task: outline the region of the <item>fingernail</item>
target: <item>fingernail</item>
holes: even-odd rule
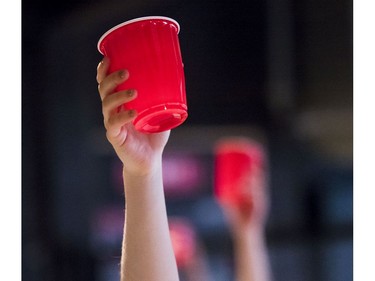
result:
[[[130,90],[126,90],[128,91],[126,92],[128,96],[129,97],[133,97],[135,93],[135,90],[131,89]]]
[[[109,60],[108,57],[103,57],[103,58],[100,62],[100,64],[104,64],[105,62]]]
[[[128,113],[130,117],[134,117],[136,115],[136,111],[134,110],[129,110]]]
[[[119,75],[121,79],[125,78],[126,74],[126,71],[124,70],[120,70],[119,73]]]

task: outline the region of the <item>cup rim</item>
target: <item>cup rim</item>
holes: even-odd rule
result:
[[[230,137],[224,137],[218,140],[217,141],[214,146],[214,150],[215,154],[225,153],[232,152],[243,152],[247,153],[247,152],[256,150],[257,151],[261,151],[259,152],[264,153],[264,148],[261,142],[256,141],[258,140],[247,138],[248,137],[237,136],[234,136]]]
[[[126,25],[128,25],[136,22],[148,20],[164,20],[172,22],[177,28],[177,34],[178,34],[180,30],[180,26],[178,22],[175,20],[171,18],[163,16],[147,16],[143,17],[140,17],[129,20],[121,23],[111,28],[102,35],[98,41],[97,46],[98,51],[102,54],[103,54],[101,50],[100,51],[100,46],[102,42],[109,34],[118,29]]]

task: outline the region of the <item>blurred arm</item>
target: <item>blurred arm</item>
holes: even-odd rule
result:
[[[268,255],[263,231],[260,229],[246,229],[248,230],[243,230],[234,234],[234,249],[235,267],[236,281],[270,281],[271,279],[270,269]]]
[[[234,250],[235,270],[236,281],[271,281],[271,270],[265,238],[265,225],[269,206],[267,190],[264,174],[259,170],[258,172],[254,171],[250,176],[244,180],[244,192],[250,196],[251,202],[236,205],[228,204],[221,204],[229,224],[232,234]]]

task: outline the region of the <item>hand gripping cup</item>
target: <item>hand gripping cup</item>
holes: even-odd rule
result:
[[[263,181],[260,181],[264,175],[264,152],[261,145],[251,140],[244,138],[226,138],[217,142],[214,152],[214,160],[215,164],[214,175],[214,193],[216,198],[220,203],[225,204],[236,205],[240,207],[251,207],[252,203],[251,189],[260,187],[254,185],[261,185]]]
[[[126,68],[129,72],[129,78],[117,87],[115,91],[130,89],[137,89],[138,97],[134,100],[123,105],[126,110],[134,109],[139,113],[133,122],[136,129],[141,132],[150,133],[160,132],[175,128],[184,122],[187,117],[187,107],[184,72],[178,37],[180,26],[175,20],[165,17],[143,17],[127,21],[112,28],[102,35],[98,43],[98,51],[109,58],[110,62],[109,73]]]

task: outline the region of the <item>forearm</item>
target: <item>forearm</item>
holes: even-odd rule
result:
[[[234,244],[235,272],[236,277],[236,281],[271,281],[271,273],[266,245],[263,232],[260,230],[247,230],[247,231],[240,233],[235,234]]]
[[[168,224],[164,195],[162,180],[161,161],[161,156],[155,165],[155,169],[150,173],[146,175],[140,176],[131,175],[124,172],[124,180],[126,204],[125,223],[123,244],[121,266],[121,281],[174,281],[178,280],[178,273],[170,238]]]

